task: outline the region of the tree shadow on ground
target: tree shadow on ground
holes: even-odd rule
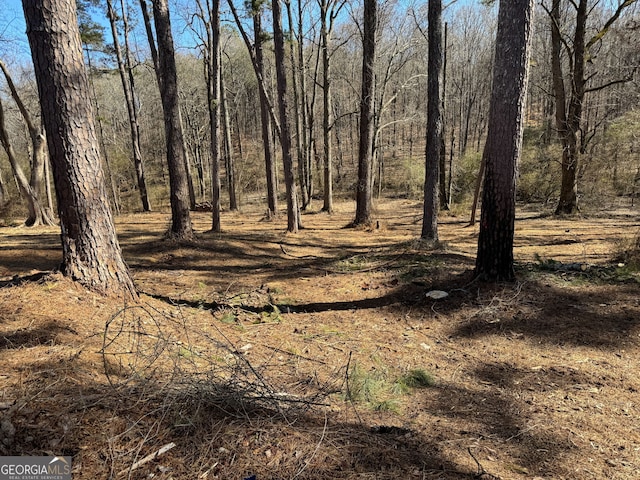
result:
[[[5,268],[13,274],[22,275],[33,270],[51,270],[59,266],[62,253],[62,247],[60,243],[60,235],[38,233],[32,235],[11,235],[9,243],[0,249],[0,266]]]
[[[450,426],[454,431],[457,425],[459,430],[452,432],[452,436],[481,448],[488,444],[518,463],[509,467],[515,472],[546,477],[556,471],[562,457],[577,449],[576,445],[568,441],[566,433],[554,430],[554,426],[539,421],[539,412],[535,403],[535,394],[549,390],[560,391],[575,382],[589,382],[588,378],[576,371],[566,376],[553,371],[546,373],[542,371],[533,372],[517,368],[507,364],[487,362],[479,364],[476,370],[470,372],[471,382],[443,382],[435,387],[437,394],[426,399],[424,409],[434,415],[450,419]],[[538,387],[535,391],[530,386]]]
[[[58,338],[61,333],[66,333],[73,332],[69,327],[56,321],[50,321],[33,329],[20,329],[11,333],[0,333],[0,350],[7,350],[34,347],[40,345],[55,345],[59,343]]]
[[[501,304],[499,300],[492,303],[491,293],[496,289],[485,290],[484,301],[479,301],[479,307],[476,315],[457,327],[454,333],[454,337],[474,338],[512,333],[554,344],[573,346],[587,346],[608,349],[619,349],[629,343],[638,343],[637,334],[640,330],[640,305],[638,301],[638,284],[598,285],[576,289],[560,287],[535,281],[516,285],[511,288],[512,298]],[[509,294],[505,294],[505,299],[509,299]]]
[[[5,419],[15,428],[15,433],[2,446],[3,455],[49,455],[53,449],[59,454],[73,456],[74,478],[177,478],[186,479],[209,478],[241,479],[255,474],[259,480],[296,478],[313,480],[363,478],[391,479],[436,477],[447,480],[470,479],[474,473],[460,468],[445,455],[436,438],[428,433],[398,428],[377,428],[349,418],[344,414],[300,403],[288,404],[285,398],[252,396],[248,385],[237,388],[225,378],[203,383],[199,376],[174,378],[170,383],[163,378],[149,379],[139,378],[123,387],[77,379],[79,372],[95,370],[86,360],[74,359],[42,361],[31,367],[32,376],[23,386],[24,396],[16,398]],[[135,463],[171,443],[176,445],[165,453],[132,470]],[[36,371],[45,372],[57,382],[44,388],[49,394],[32,394],[44,386]]]

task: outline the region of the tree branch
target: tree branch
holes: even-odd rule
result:
[[[585,89],[585,93],[596,92],[607,88],[614,85],[619,84],[626,83],[632,81],[637,67],[635,67],[632,72],[628,77],[621,79],[614,80],[604,84],[598,86]]]
[[[586,45],[585,51],[588,51],[592,46],[603,38],[606,34],[611,26],[620,16],[623,10],[628,7],[635,3],[638,0],[626,0],[619,5],[616,11],[613,15],[605,24],[603,28],[592,37]]]

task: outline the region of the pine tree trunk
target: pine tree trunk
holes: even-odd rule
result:
[[[442,142],[442,120],[440,88],[443,61],[442,44],[442,5],[441,0],[429,0],[428,7],[428,85],[426,150],[423,221],[421,238],[438,242],[438,220],[441,152]]]
[[[353,225],[369,225],[372,221],[372,173],[374,126],[374,100],[375,78],[374,67],[376,46],[377,0],[364,0],[363,58],[360,115],[360,128],[358,162],[358,181],[356,187],[356,212]]]
[[[74,0],[24,0],[23,4],[43,117],[56,186],[63,252],[62,273],[90,288],[105,293],[115,293],[136,298],[135,288],[120,250],[107,197],[96,138],[93,113],[91,108],[88,81],[83,61],[80,36],[77,26],[76,8]]]
[[[513,261],[513,246],[515,219],[515,194],[517,167],[522,145],[523,119],[528,74],[533,8],[533,0],[500,0],[490,109],[488,134],[483,155],[486,165],[485,183],[482,206],[481,221],[474,277],[490,281],[512,281],[515,277]]]
[[[169,235],[176,240],[190,239],[193,235],[190,214],[188,179],[186,170],[183,134],[181,127],[178,94],[177,72],[172,34],[167,0],[153,0],[154,20],[158,46],[158,73],[165,128],[167,158],[170,186],[170,199],[172,215],[172,222]]]

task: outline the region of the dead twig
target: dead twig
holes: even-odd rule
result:
[[[161,455],[165,453],[176,446],[176,444],[172,442],[165,445],[153,453],[136,462],[128,468],[118,473],[118,477],[130,473],[145,464],[157,458]]]

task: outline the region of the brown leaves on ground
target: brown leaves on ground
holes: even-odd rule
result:
[[[195,213],[196,240],[176,243],[162,240],[169,218],[158,213],[120,217],[119,237],[142,298],[135,306],[88,292],[59,276],[45,273],[55,267],[60,256],[56,229],[1,229],[0,264],[0,455],[74,455],[74,478],[242,479],[254,475],[259,479],[537,478],[542,479],[631,479],[640,478],[639,379],[640,300],[637,274],[612,260],[621,242],[637,233],[637,214],[568,220],[521,212],[516,225],[517,284],[485,285],[470,282],[477,232],[455,217],[443,217],[439,237],[446,243],[431,247],[418,241],[421,204],[398,199],[379,204],[377,216],[383,228],[366,231],[343,228],[351,221],[351,204],[338,204],[335,215],[306,214],[304,232],[286,236],[284,219],[261,223],[259,209],[223,215],[223,234],[207,233],[209,216]],[[428,372],[436,385],[415,388],[402,379],[412,372]],[[432,289],[449,293],[444,299],[427,298]]]

